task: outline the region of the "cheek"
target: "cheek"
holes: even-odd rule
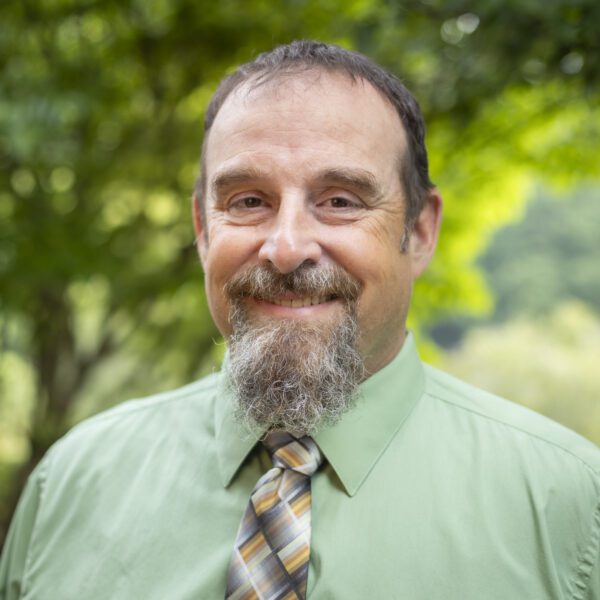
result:
[[[376,245],[356,245],[363,250],[354,266],[349,265],[354,276],[358,276],[363,282],[363,293],[359,302],[359,315],[366,330],[381,329],[397,329],[402,327],[412,287],[412,282],[408,257],[400,252],[399,247],[394,246],[390,243]]]
[[[402,319],[410,297],[411,289],[410,278],[398,277],[396,273],[389,273],[383,274],[383,279],[374,280],[365,284],[364,290],[358,306],[359,316],[367,329],[394,329]]]
[[[386,289],[398,286],[400,280],[407,276],[407,257],[400,252],[400,240],[380,232],[376,236],[367,231],[358,235],[348,236],[343,246],[338,246],[335,258],[348,272],[361,281],[366,291],[376,290],[375,294],[385,293]]]
[[[216,229],[211,232],[210,240],[204,255],[205,289],[211,314],[220,332],[225,336],[229,335],[231,331],[229,324],[229,302],[224,292],[224,285],[237,273],[245,267],[250,265],[255,254],[252,237],[248,232],[240,229],[224,230]]]
[[[208,277],[217,281],[226,281],[250,260],[253,253],[253,245],[252,237],[245,232],[233,230],[229,232],[222,232],[212,237],[206,253],[205,262],[205,267]]]

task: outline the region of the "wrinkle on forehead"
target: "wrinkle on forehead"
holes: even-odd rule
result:
[[[295,88],[299,91],[303,92],[308,91],[322,84],[323,77],[333,75],[338,77],[343,76],[349,83],[354,83],[357,81],[349,75],[341,73],[329,73],[320,69],[304,69],[306,70],[282,72],[266,78],[260,75],[252,77],[242,84],[234,91],[232,95],[236,95],[243,101],[251,101],[253,96],[258,96],[264,93],[272,95],[276,98],[283,97],[283,93]]]
[[[251,116],[258,116],[263,105],[273,125],[277,125],[281,132],[287,130],[291,132],[300,127],[322,133],[334,123],[342,130],[346,128],[353,129],[362,134],[374,132],[378,123],[382,139],[391,135],[396,143],[397,155],[403,158],[406,152],[407,144],[405,129],[395,108],[384,95],[367,81],[343,72],[328,72],[321,69],[311,69],[307,71],[282,73],[261,81],[259,77],[252,78],[235,89],[225,101],[215,119],[210,136],[226,129],[228,135],[242,134],[252,126]],[[340,118],[340,106],[348,106],[362,103],[364,109],[358,119],[344,121]],[[232,124],[239,126],[232,130]]]
[[[327,87],[327,79],[338,83],[343,82],[350,86],[354,86],[370,93],[374,93],[387,107],[390,113],[404,131],[404,126],[395,106],[386,95],[367,80],[361,77],[340,69],[334,69],[328,70],[322,67],[291,67],[290,70],[278,72],[274,74],[258,74],[251,77],[236,88],[229,97],[236,95],[243,101],[251,101],[253,96],[258,96],[262,93],[270,94],[281,98],[291,89],[295,87],[299,97],[303,93],[319,86]]]
[[[228,105],[237,104],[245,108],[254,108],[260,101],[266,97],[280,101],[282,106],[287,104],[291,107],[304,107],[305,93],[313,93],[317,98],[324,92],[340,97],[344,96],[349,87],[355,87],[357,95],[368,101],[374,111],[384,110],[392,123],[400,128],[404,134],[404,127],[395,107],[383,93],[366,80],[345,72],[336,70],[328,71],[321,68],[309,68],[304,70],[294,70],[278,73],[265,79],[259,75],[253,76],[233,90],[220,109],[215,121]]]

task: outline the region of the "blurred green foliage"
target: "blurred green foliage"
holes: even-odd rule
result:
[[[600,222],[600,190],[596,187],[582,187],[566,196],[549,194],[547,190],[540,188],[528,203],[526,211],[519,220],[497,231],[477,261],[494,301],[493,308],[486,315],[474,315],[463,312],[436,321],[426,329],[437,343],[444,347],[455,347],[472,327],[515,319],[547,317],[558,305],[572,300],[584,303],[600,318],[600,281],[598,277],[600,260],[600,237],[597,230]]]
[[[592,188],[583,188],[566,200],[540,195],[529,203],[525,216],[520,222],[511,225],[496,233],[479,262],[484,270],[495,300],[494,321],[498,322],[518,316],[533,316],[548,315],[557,305],[570,300],[577,300],[588,305],[600,318],[600,233],[598,229],[600,222],[600,190]]]
[[[600,5],[596,0],[481,0],[472,3],[465,0],[340,0],[268,2],[264,0],[15,0],[0,4],[0,326],[3,353],[0,362],[0,521],[6,523],[26,475],[51,443],[77,420],[130,395],[157,391],[197,377],[216,363],[223,347],[212,344],[219,336],[208,316],[188,213],[189,196],[196,176],[203,110],[222,73],[276,44],[299,38],[319,38],[363,51],[402,76],[420,99],[430,128],[429,143],[433,177],[446,197],[445,229],[437,259],[416,289],[412,325],[418,329],[439,315],[459,309],[484,312],[492,302],[474,262],[492,231],[518,213],[532,184],[542,179],[549,185],[569,186],[598,175],[597,150],[600,125],[599,51]]]

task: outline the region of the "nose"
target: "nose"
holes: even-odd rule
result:
[[[258,254],[259,260],[269,262],[282,273],[291,273],[304,263],[318,264],[323,252],[316,235],[316,223],[301,197],[285,198],[281,203]]]

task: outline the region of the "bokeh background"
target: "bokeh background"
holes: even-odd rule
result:
[[[447,213],[437,258],[416,289],[411,321],[426,359],[470,381],[547,414],[600,442],[600,193],[600,3],[596,0],[157,0],[4,0],[0,5],[0,542],[26,476],[50,445],[77,421],[126,399],[168,389],[202,376],[218,365],[224,347],[209,317],[193,243],[189,201],[197,170],[203,111],[221,75],[259,52],[298,38],[318,38],[362,51],[401,76],[419,98],[427,121],[432,175],[444,195]]]

